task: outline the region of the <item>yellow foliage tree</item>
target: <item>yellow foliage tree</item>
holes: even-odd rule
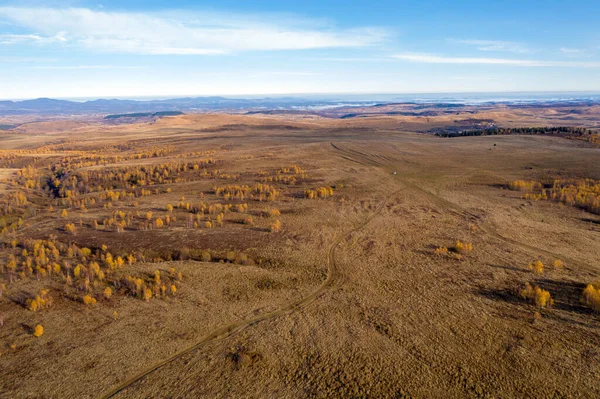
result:
[[[39,337],[43,335],[44,333],[44,329],[42,325],[41,324],[37,324],[34,328],[33,334],[35,337]]]
[[[434,254],[438,256],[443,256],[448,254],[448,252],[449,252],[447,247],[439,247],[435,249]]]
[[[538,307],[545,307],[553,305],[554,301],[551,297],[549,291],[543,289],[537,286],[533,286],[529,283],[526,283],[523,288],[520,292],[520,294],[524,299],[533,301]]]
[[[457,241],[454,247],[455,251],[460,254],[465,254],[473,251],[473,245],[470,243],[464,243],[460,241]]]
[[[76,231],[76,226],[72,223],[68,223],[64,226],[64,230],[68,233],[74,235],[75,235]]]
[[[533,262],[532,261],[529,265],[529,268],[536,274],[542,274],[544,270],[544,265],[542,261],[541,260],[537,260]]]
[[[95,305],[97,302],[95,298],[88,294],[87,294],[83,296],[82,300],[85,305]]]
[[[600,313],[600,280],[599,282],[595,282],[587,285],[583,292],[582,302],[596,311]]]
[[[271,224],[270,229],[271,232],[279,232],[281,229],[281,222],[278,220],[275,221],[275,222]]]

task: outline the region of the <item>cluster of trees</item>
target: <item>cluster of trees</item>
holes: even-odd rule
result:
[[[533,261],[528,264],[528,268],[535,274],[540,275],[544,273],[545,267],[544,263],[540,260],[539,259],[534,261]],[[555,259],[552,264],[552,266],[555,270],[559,270],[564,268],[565,265],[563,261],[559,259]]]
[[[171,146],[154,146],[141,151],[137,149],[138,145],[132,143],[116,146],[110,146],[97,150],[76,151],[71,147],[60,146],[62,147],[51,146],[41,147],[39,150],[43,153],[59,151],[73,153],[69,156],[63,157],[58,165],[67,170],[72,170],[97,166],[101,166],[117,164],[126,161],[163,157],[175,151],[175,147]],[[137,152],[125,153],[125,151],[137,150]]]
[[[583,292],[582,302],[591,308],[595,311],[600,312],[600,281],[598,281],[587,285]]]
[[[14,243],[14,248],[5,265],[0,265],[0,275],[6,277],[9,282],[19,279],[35,278],[39,280],[52,277],[56,281],[63,283],[65,294],[77,298],[86,305],[94,305],[99,297],[110,298],[116,292],[142,298],[147,300],[152,297],[159,297],[176,292],[175,281],[181,281],[182,275],[173,268],[164,275],[157,271],[150,278],[124,274],[124,266],[134,264],[139,258],[131,254],[124,257],[112,255],[105,246],[94,251],[88,248],[81,248],[73,244],[69,245],[49,239],[50,240],[26,240]],[[42,310],[51,304],[47,289],[43,289],[33,297],[26,301],[25,306],[32,311]]]
[[[258,174],[263,177],[261,177],[261,181],[265,183],[275,182],[288,185],[295,185],[303,182],[307,180],[309,176],[305,171],[296,165],[293,165],[288,167],[283,167],[275,171],[275,175],[273,175],[268,172],[262,172]]]
[[[229,263],[244,265],[253,265],[257,262],[251,256],[241,251],[235,251],[231,250],[225,251],[220,251],[209,249],[193,249],[185,248],[180,250],[176,256],[172,256],[172,258],[176,258],[182,260],[187,260],[189,259],[197,261],[206,262]]]
[[[566,179],[555,179],[552,188],[548,189],[542,189],[542,184],[534,181],[524,181],[520,180],[509,183],[509,188],[515,190],[528,191],[524,198],[530,200],[549,200],[562,203],[571,206],[575,206],[592,213],[600,214],[600,181],[589,179],[578,179],[574,180]]]
[[[180,272],[178,274],[175,269],[171,268],[168,274],[162,273],[157,269],[153,275],[147,276],[143,278],[130,275],[124,276],[120,279],[114,281],[114,285],[115,289],[124,291],[127,295],[148,301],[153,297],[157,298],[164,297],[168,295],[175,295],[177,291],[176,280],[181,281],[182,276]]]
[[[509,190],[520,191],[525,191],[530,192],[543,189],[542,188],[542,184],[538,182],[532,180],[528,181],[520,180],[515,180],[517,181],[510,182],[508,186]]]
[[[202,168],[200,177],[209,175],[206,168],[217,163],[213,158],[207,159],[199,159],[188,162],[172,162],[150,165],[126,166],[98,169],[88,169],[84,170],[76,169],[62,163],[53,164],[50,168],[51,174],[44,183],[45,187],[57,197],[72,197],[82,194],[120,189],[132,189],[159,184],[177,183],[194,179],[194,174],[190,173],[188,177],[184,178],[186,172],[198,171]],[[218,174],[218,171],[213,171]]]
[[[554,302],[549,291],[543,289],[537,286],[532,286],[528,281],[520,291],[521,297],[526,300],[531,301],[541,308],[552,306]]]
[[[573,181],[565,180],[555,180],[552,189],[549,190],[547,197],[552,200],[572,206],[576,206],[592,213],[600,214],[600,182],[592,179],[582,179]]]
[[[238,185],[216,186],[213,187],[213,191],[217,196],[221,196],[227,199],[235,199],[240,200],[249,199],[261,201],[273,201],[278,199],[281,194],[273,185],[259,183],[252,186],[244,185]]]
[[[28,310],[35,312],[50,307],[52,300],[48,295],[49,291],[48,289],[41,289],[39,293],[32,298],[26,299],[25,305]]]
[[[305,190],[304,195],[304,197],[310,199],[321,198],[325,198],[330,197],[334,195],[334,191],[332,187],[326,186],[328,187],[319,187],[315,189],[309,189]]]
[[[507,128],[496,128],[469,130],[459,132],[449,131],[436,133],[436,136],[449,138],[460,137],[482,136],[495,135],[543,135],[560,137],[587,141],[596,144],[600,144],[600,136],[598,133],[588,129],[579,127],[564,127],[529,127]]]

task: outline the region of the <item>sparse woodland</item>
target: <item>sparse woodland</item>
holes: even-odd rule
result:
[[[177,259],[250,265],[257,261],[242,251],[214,251],[202,245],[198,248],[181,248],[157,257],[153,248],[141,246],[128,252],[113,253],[106,245],[79,246],[72,241],[85,242],[88,237],[97,233],[120,234],[179,229],[207,230],[262,226],[263,235],[284,231],[280,210],[274,206],[260,209],[259,202],[279,203],[287,196],[299,195],[308,198],[326,198],[333,195],[332,187],[303,188],[310,178],[307,171],[295,165],[249,174],[225,172],[218,167],[223,164],[216,151],[176,154],[173,147],[151,147],[144,151],[127,153],[135,148],[134,144],[91,151],[75,150],[66,145],[48,146],[29,151],[0,152],[0,162],[5,166],[21,166],[14,177],[6,181],[10,190],[0,197],[0,280],[3,294],[10,293],[17,281],[34,280],[44,287],[23,299],[21,305],[32,312],[51,311],[54,296],[59,296],[73,300],[88,308],[115,300],[115,296],[128,296],[148,301],[176,295],[177,287],[185,281],[182,273],[173,268],[161,270],[160,261]],[[157,207],[153,205],[163,197],[171,197],[172,189],[181,183],[212,181],[211,189],[192,196],[180,195],[179,201],[165,200]],[[46,239],[32,239],[22,233],[22,229],[41,218],[55,222],[56,228],[49,230]],[[145,275],[128,272],[128,268],[136,262],[158,262],[155,273]],[[69,154],[56,159],[51,157],[46,161],[35,156],[61,150]],[[118,165],[133,160],[152,160],[152,162],[127,166]]]

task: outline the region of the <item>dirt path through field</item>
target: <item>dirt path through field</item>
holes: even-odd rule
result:
[[[110,398],[130,387],[134,384],[155,371],[189,353],[194,351],[211,342],[223,340],[257,323],[295,312],[305,308],[321,296],[322,294],[335,288],[340,284],[340,276],[337,263],[336,265],[335,253],[340,243],[350,235],[362,229],[383,210],[390,197],[401,191],[397,190],[385,197],[381,202],[377,209],[368,218],[352,229],[341,234],[329,249],[327,258],[328,270],[326,279],[321,286],[308,296],[290,304],[278,310],[258,316],[252,319],[223,326],[210,333],[192,345],[179,351],[171,356],[133,376],[100,397],[104,399]]]

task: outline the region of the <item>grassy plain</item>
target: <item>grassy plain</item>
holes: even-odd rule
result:
[[[524,193],[506,188],[513,180],[600,179],[600,150],[580,142],[551,137],[523,136],[488,136],[445,139],[422,133],[436,127],[473,124],[471,112],[457,115],[402,116],[385,114],[343,119],[313,115],[245,115],[207,114],[170,117],[147,123],[114,126],[95,121],[28,122],[13,130],[1,132],[0,196],[6,197],[22,191],[28,200],[4,209],[0,282],[5,285],[0,302],[0,396],[7,397],[416,397],[600,397],[600,315],[581,302],[583,288],[600,277],[600,216],[559,202],[524,200]],[[24,241],[51,238],[64,246],[56,260],[62,271],[40,273],[33,258],[32,272],[12,273],[7,266],[12,254],[22,270]],[[550,111],[509,110],[482,110],[498,126],[566,125]],[[526,281],[550,292],[555,304],[541,308],[519,295]],[[107,275],[85,288],[85,274],[74,277],[76,263],[97,262]],[[140,277],[153,294],[148,301],[121,282],[128,276]],[[28,309],[27,300],[46,288],[52,304],[36,312]],[[249,187],[246,197],[224,197],[214,189],[229,186]],[[111,172],[136,174],[142,168],[162,171],[145,179],[109,177]],[[106,252],[136,260],[115,269],[107,265]],[[333,195],[309,200],[305,191],[331,187]],[[207,207],[232,204],[220,223]],[[473,251],[461,254],[452,251],[457,241],[473,244]],[[91,249],[86,259],[67,253],[73,247]],[[536,275],[527,265],[540,259],[546,267]],[[104,197],[107,191],[131,193],[113,201]],[[277,195],[259,193],[261,184],[275,188]],[[17,172],[29,165],[31,178],[20,178]],[[92,306],[82,303],[84,294],[98,299]],[[41,337],[31,335],[37,323],[45,328]],[[77,193],[68,195],[60,190],[71,183]],[[164,280],[177,287],[160,293]],[[39,186],[25,187],[25,180],[40,181]],[[108,300],[102,294],[106,286],[114,292]],[[594,126],[596,115],[591,111],[587,126]],[[154,286],[156,269],[164,279]],[[563,260],[564,267],[552,267],[554,260]],[[165,165],[179,165],[164,175]],[[450,248],[447,253],[434,253],[440,247]]]

